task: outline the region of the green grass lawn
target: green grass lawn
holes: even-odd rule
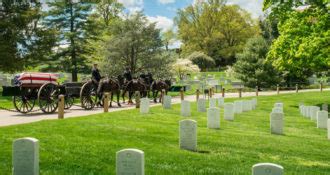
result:
[[[184,118],[179,116],[180,110],[179,105],[175,105],[172,110],[164,110],[160,107],[151,108],[151,114],[141,116],[137,110],[132,110],[61,120],[43,121],[35,123],[16,126],[4,127],[0,128],[0,166],[1,174],[11,174],[12,141],[17,138],[26,137],[34,137],[40,140],[40,168],[41,174],[63,175],[68,174],[115,174],[115,153],[121,149],[130,148],[142,149],[145,153],[146,174],[165,174],[169,175],[180,174],[236,174],[247,175],[251,173],[252,164],[263,162],[269,162],[282,165],[285,169],[285,174],[313,175],[330,173],[330,142],[327,138],[326,130],[317,128],[314,122],[299,115],[298,105],[300,101],[310,105],[320,105],[325,102],[330,103],[330,92],[316,92],[264,97],[259,97],[257,110],[237,115],[234,122],[224,121],[221,113],[221,130],[213,130],[206,127],[206,113],[196,113],[196,103],[192,104],[192,118],[198,122],[198,152],[191,152],[179,149],[178,142],[178,122]],[[274,103],[279,101],[284,102],[285,118],[285,135],[271,135],[269,131],[269,115]],[[226,99],[227,103],[236,99]]]

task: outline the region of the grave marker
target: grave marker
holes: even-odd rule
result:
[[[284,114],[282,113],[271,113],[270,116],[270,124],[271,134],[283,134],[283,132],[284,120],[283,122]]]
[[[207,127],[211,129],[219,129],[220,127],[220,109],[215,107],[211,108],[210,107],[207,111]]]
[[[284,173],[284,168],[281,166],[276,164],[270,163],[260,163],[253,165],[252,170],[252,175],[283,175]]]
[[[163,99],[164,100],[163,103],[163,108],[166,109],[171,109],[171,107],[172,97],[168,95],[165,95]]]
[[[197,151],[197,123],[196,121],[187,119],[188,120],[181,120],[179,123],[180,127],[179,134],[179,141],[180,149],[183,149],[193,151]]]
[[[150,100],[147,98],[142,98],[140,101],[140,113],[143,114],[147,114],[149,113],[150,105]]]
[[[216,102],[217,104],[217,99],[215,98],[210,98],[209,101],[209,108],[213,108],[217,107]]]
[[[314,121],[318,120],[317,119],[317,112],[320,111],[320,107],[316,106],[312,106],[311,111],[310,115],[311,113],[311,119]]]
[[[323,104],[322,106],[322,110],[327,111],[328,111],[328,104]]]
[[[225,103],[224,108],[224,119],[226,120],[230,120],[230,121],[234,120],[234,104],[232,103]]]
[[[243,106],[242,101],[235,101],[234,104],[234,113],[239,114],[243,112]]]
[[[224,97],[219,97],[218,100],[218,106],[219,108],[224,107]]]
[[[243,106],[243,112],[245,112],[249,111],[250,107],[249,101],[248,100],[244,100],[243,102],[242,100]]]
[[[119,175],[133,175],[131,174],[138,175],[144,175],[144,152],[140,150],[136,149],[123,149],[125,150],[121,150],[116,153],[116,174]]]
[[[13,145],[13,156],[12,160],[13,168],[13,175],[38,175],[39,173],[39,141],[34,138],[30,138],[26,137],[28,138],[22,138],[14,140]]]
[[[185,100],[182,100],[181,103],[181,116],[186,117],[190,117],[191,115],[191,113],[190,102]]]
[[[327,111],[318,111],[317,114],[317,128],[327,129],[328,113]]]
[[[198,112],[206,112],[206,99],[202,98],[200,99],[198,99],[197,104],[197,108]]]

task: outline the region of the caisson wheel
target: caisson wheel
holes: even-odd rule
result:
[[[31,99],[26,96],[22,95],[23,96],[14,96],[13,99],[13,103],[15,108],[18,112],[25,113],[31,112],[35,105],[35,99]]]
[[[88,110],[90,110],[94,108],[97,102],[97,93],[96,86],[90,81],[86,83],[82,86],[80,93],[81,106],[85,109]]]
[[[53,113],[57,110],[58,104],[58,97],[60,93],[58,87],[57,89],[57,85],[50,83],[46,83],[39,89],[38,96],[39,106],[41,110],[45,113]]]

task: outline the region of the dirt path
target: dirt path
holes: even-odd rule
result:
[[[17,113],[13,112],[3,111],[0,110],[0,127],[3,126],[7,126],[21,124],[36,122],[38,121],[45,120],[57,119],[57,113],[51,114],[45,114],[41,112],[37,112],[29,114],[25,114]],[[103,112],[103,109],[100,108],[88,111],[84,110],[79,107],[73,107],[72,109],[68,110],[65,111],[65,118],[77,117],[86,116],[94,114],[98,114]],[[134,106],[123,105],[123,107],[119,108],[114,103],[114,107],[109,109],[109,112],[119,111],[133,109],[136,107]],[[271,91],[269,92],[259,92],[260,97],[261,96],[268,96],[275,95],[278,93],[275,91]],[[238,97],[238,93],[226,93],[225,98],[233,98]],[[251,97],[256,95],[255,92],[246,92],[241,95],[244,97]],[[185,100],[194,101],[197,99],[196,98],[193,94],[192,96],[187,96],[186,95]],[[175,104],[180,103],[180,99],[179,97],[175,97],[172,99],[172,103]],[[315,92],[320,90],[318,89],[311,89],[309,90],[300,90],[299,93],[304,92]],[[279,93],[284,94],[291,93],[295,93],[295,91],[282,91]],[[151,103],[151,106],[155,106],[160,105],[160,104]],[[220,94],[216,94],[215,97],[219,97],[222,95]],[[324,91],[330,91],[330,89],[324,89]]]

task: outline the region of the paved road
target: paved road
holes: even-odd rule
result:
[[[17,113],[13,112],[3,111],[0,110],[0,127],[3,126],[7,126],[21,124],[36,122],[38,121],[45,120],[57,119],[57,114],[45,114],[41,112],[37,112],[29,114],[25,114]],[[84,110],[79,107],[73,107],[72,109],[68,110],[65,111],[65,118],[78,117],[82,116],[86,116],[94,114],[98,114],[103,112],[103,109],[100,108],[88,111]],[[114,107],[109,109],[109,112],[119,111],[133,109],[136,107],[134,106],[129,106],[125,104],[120,108],[115,105],[117,104],[113,104]],[[278,93],[275,91],[269,91],[267,92],[259,92],[260,97],[261,96],[268,96],[275,95]],[[226,93],[225,97],[227,98],[231,98],[238,97],[238,93]],[[243,97],[247,97],[256,96],[255,92],[245,92],[244,94],[243,92]],[[193,94],[192,96],[187,96],[186,95],[185,100],[194,101],[197,99],[196,98]],[[180,97],[176,97],[172,99],[172,103],[175,104],[180,103]],[[312,89],[308,90],[301,90],[298,92],[312,92],[319,91],[319,89]],[[282,91],[279,93],[284,94],[291,93],[295,93],[295,91]],[[160,104],[151,103],[151,106],[155,106],[160,105]],[[222,95],[220,94],[216,94],[215,97],[219,97]],[[324,89],[324,91],[330,91],[330,89]]]

